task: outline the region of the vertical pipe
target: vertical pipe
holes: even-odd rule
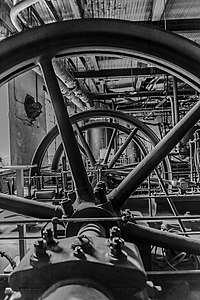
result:
[[[174,127],[176,123],[175,120],[175,114],[174,101],[171,96],[168,96],[168,98],[170,101],[171,107],[171,111],[172,125]]]
[[[26,225],[24,224],[17,224],[17,228],[19,235],[19,251],[20,261],[25,256],[27,248],[26,241],[24,238],[25,238],[26,234]],[[22,197],[24,197],[24,183],[23,168],[18,169],[17,167],[16,172],[16,182],[17,196]]]
[[[173,91],[174,107],[174,120],[176,125],[179,121],[179,113],[178,98],[178,93],[177,82],[177,78],[174,76],[172,76],[173,80]]]

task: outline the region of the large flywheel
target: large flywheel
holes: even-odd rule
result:
[[[49,292],[62,289],[63,296],[68,298],[69,285],[81,285],[80,295],[83,291],[82,286],[88,288],[93,287],[104,293],[103,299],[132,299],[146,298],[148,291],[146,287],[146,271],[150,269],[152,247],[172,250],[172,254],[178,256],[175,251],[183,251],[200,256],[200,242],[178,234],[174,234],[138,224],[137,220],[144,222],[144,217],[127,213],[122,216],[121,209],[130,197],[148,177],[151,179],[156,175],[160,182],[169,175],[169,164],[167,156],[188,131],[199,121],[200,111],[200,102],[196,103],[190,111],[159,142],[152,130],[136,118],[113,110],[88,110],[70,117],[66,107],[54,66],[56,61],[66,57],[95,54],[106,55],[115,55],[137,59],[151,63],[182,80],[200,92],[200,48],[193,43],[179,36],[148,26],[140,26],[131,22],[105,19],[85,19],[54,23],[25,31],[1,42],[0,53],[0,85],[5,83],[28,70],[38,68],[43,77],[54,111],[57,124],[46,136],[37,149],[32,162],[39,166],[31,171],[36,174],[41,172],[42,161],[51,142],[60,134],[62,144],[57,148],[52,165],[56,171],[63,151],[66,155],[77,196],[75,203],[68,199],[62,199],[62,207],[0,193],[0,208],[37,218],[35,222],[47,222],[42,231],[42,239],[35,243],[33,251],[29,251],[10,277],[10,285],[14,291],[22,291],[22,299],[30,299],[30,294],[35,293],[32,299],[49,299]],[[89,136],[100,129],[105,129],[107,139],[103,146],[104,154],[92,152]],[[93,182],[103,178],[107,179],[108,192],[100,202],[93,189]],[[121,158],[128,151],[129,141],[135,154],[133,161],[127,161],[123,166]],[[58,237],[58,225],[62,225],[65,231],[65,237],[58,242],[53,238]],[[178,275],[183,282],[182,273],[173,272],[174,277],[167,273],[167,281],[176,282]],[[183,235],[185,230],[177,213],[173,217],[178,221]],[[122,137],[121,144],[115,147],[115,134]],[[52,224],[52,229],[43,232],[47,224]],[[154,273],[149,272],[147,277],[154,280]],[[109,179],[115,172],[114,180],[110,186]],[[140,258],[139,251],[144,260],[145,270]],[[97,178],[99,165],[101,177]],[[99,293],[95,290],[94,294],[98,298]],[[111,156],[111,148],[116,149]],[[126,242],[125,250],[123,238]],[[88,171],[92,173],[92,179]]]
[[[52,101],[64,149],[67,155],[74,180],[75,180],[76,188],[80,193],[79,197],[86,201],[93,201],[93,194],[76,140],[69,116],[66,110],[61,92],[58,83],[53,66],[53,61],[59,58],[75,55],[94,53],[115,54],[145,60],[158,66],[162,69],[169,72],[185,81],[198,90],[200,89],[199,72],[198,66],[200,59],[199,48],[192,43],[180,37],[154,28],[136,25],[130,22],[111,20],[82,20],[70,21],[49,25],[31,30],[27,32],[23,32],[2,42],[0,52],[0,82],[3,83],[29,69],[34,68],[39,65],[44,77],[48,91]],[[116,209],[120,208],[131,194],[145,179],[165,157],[169,152],[193,125],[198,121],[199,117],[198,113],[199,107],[198,103],[191,112],[176,125],[173,129],[129,174],[107,197],[113,202]]]

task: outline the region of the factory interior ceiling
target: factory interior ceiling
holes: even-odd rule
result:
[[[32,28],[52,23],[78,19],[115,19],[131,21],[137,24],[143,24],[171,31],[193,41],[198,44],[200,41],[199,22],[200,14],[198,0],[194,1],[152,0],[125,0],[121,1],[115,0],[96,1],[76,0],[64,1],[60,0],[52,1],[47,0],[37,1],[17,1],[5,0],[0,3],[1,7],[0,14],[0,26],[1,40],[20,31],[24,31],[28,28]],[[92,102],[104,102],[110,106],[116,107],[125,110],[134,110],[141,109],[151,111],[150,115],[159,112],[160,106],[167,105],[164,100],[167,96],[172,94],[173,78],[165,71],[159,69],[156,65],[143,60],[138,60],[117,55],[107,54],[86,55],[88,54],[64,59],[61,63],[69,73],[76,81],[82,90]],[[193,103],[196,95],[185,83],[179,80],[177,84],[180,93],[185,95],[182,100],[185,101],[185,97]],[[85,105],[80,100],[79,106],[82,110]]]
[[[200,106],[199,102],[200,82],[200,4],[198,0],[0,0],[0,87],[8,83],[10,96],[15,88],[13,99],[9,100],[10,114],[22,103],[26,118],[27,132],[34,131],[26,141],[32,147],[42,122],[42,101],[51,100],[55,123],[39,140],[26,166],[22,166],[16,147],[12,147],[13,155],[11,163],[15,164],[16,179],[6,181],[7,189],[0,193],[0,208],[20,215],[21,219],[17,223],[20,239],[19,249],[20,263],[9,276],[10,293],[6,300],[69,299],[73,289],[80,300],[105,299],[155,299],[199,299],[200,269],[200,199]],[[45,224],[40,233],[42,238],[35,243],[32,252],[26,253],[25,241],[27,228],[31,231],[36,225]],[[19,92],[19,87],[26,89],[34,77],[36,87],[35,98]],[[23,192],[17,179],[20,170],[30,170]],[[20,132],[18,120],[10,117],[11,129],[15,128]],[[50,159],[50,148],[54,142],[55,149]],[[32,224],[25,229],[23,224]],[[0,295],[3,290],[0,280]]]

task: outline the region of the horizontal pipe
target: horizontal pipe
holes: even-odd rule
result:
[[[200,255],[200,240],[197,240],[186,237],[180,236],[178,234],[170,233],[156,229],[145,226],[138,225],[131,222],[128,222],[126,226],[126,233],[128,237],[128,240],[132,242],[135,240],[136,241],[140,241],[159,247],[181,251],[197,255]]]
[[[56,217],[61,218],[63,213],[61,208],[59,206],[55,206],[51,204],[37,202],[37,201],[11,195],[0,193],[0,208],[3,209],[10,211],[28,216],[37,218],[50,219],[54,217]]]

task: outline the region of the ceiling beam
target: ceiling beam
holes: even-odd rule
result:
[[[148,67],[146,68],[135,68],[115,69],[103,69],[98,71],[94,70],[80,71],[74,71],[73,73],[74,77],[78,79],[83,78],[103,78],[122,77],[128,77],[137,76],[158,75],[163,75],[167,74],[166,72],[154,67]]]
[[[151,91],[147,91],[129,92],[124,92],[106,93],[88,93],[88,95],[91,99],[96,100],[103,100],[117,98],[128,98],[147,97],[166,97],[166,90],[149,90]],[[195,95],[197,92],[195,90],[191,89],[179,89],[178,91],[178,95]],[[173,91],[172,89],[167,91],[167,95],[173,95]]]
[[[144,24],[146,24],[144,23],[154,25],[164,29],[166,24],[166,28],[167,30],[181,33],[200,33],[200,18],[196,18],[192,19],[167,19],[165,22],[164,20],[151,22],[139,22]],[[138,21],[137,23],[139,23]]]

